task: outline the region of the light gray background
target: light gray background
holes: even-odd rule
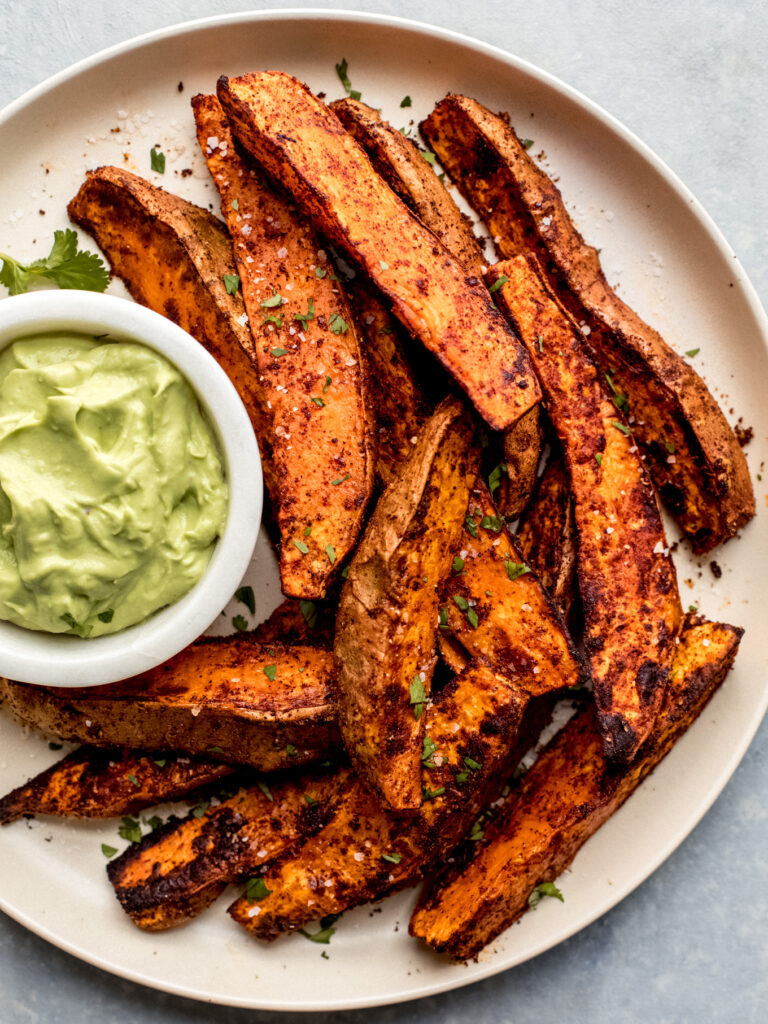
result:
[[[305,1019],[310,1024],[383,1024],[401,1019],[426,1024],[541,1024],[582,1021],[661,1024],[754,1024],[768,1020],[768,728],[765,722],[738,771],[703,822],[651,879],[598,922],[554,950],[500,976],[459,991],[399,1007],[336,1014],[284,1015],[206,1006],[148,990],[104,974],[40,941],[8,918],[0,917],[0,1024],[105,1024],[109,1022],[284,1024]],[[332,6],[417,18],[499,45],[557,75],[611,112],[642,138],[683,178],[726,234],[766,305],[768,301],[768,137],[764,112],[768,95],[768,10],[763,0],[641,0],[620,4],[590,0],[499,0],[339,3]],[[0,0],[0,94],[3,104],[78,59],[137,34],[193,18],[252,9],[295,6],[198,0]]]

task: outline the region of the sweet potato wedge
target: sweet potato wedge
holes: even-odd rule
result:
[[[560,613],[536,576],[525,563],[515,542],[510,536],[492,501],[483,478],[479,477],[472,488],[464,524],[451,571],[444,581],[440,593],[440,630],[464,647],[471,657],[482,657],[498,672],[533,696],[577,685],[582,675],[581,665]]]
[[[352,560],[339,603],[334,646],[339,695],[339,726],[354,766],[387,807],[398,810],[419,808],[421,801],[420,761],[424,731],[423,708],[428,697],[435,660],[435,639],[438,611],[438,585],[448,572],[466,510],[470,486],[476,474],[477,453],[472,442],[474,425],[466,407],[456,398],[444,401],[421,430],[408,463],[380,497]]]
[[[319,759],[338,743],[333,660],[330,651],[308,646],[260,645],[245,633],[232,637],[205,638],[150,672],[123,682],[85,689],[41,687],[0,680],[0,697],[22,721],[61,738],[102,746],[122,746],[147,750],[175,750],[193,754],[207,754],[226,763],[243,764],[267,771]]]
[[[663,499],[699,554],[730,538],[754,515],[754,497],[744,454],[718,405],[695,370],[611,290],[602,271],[597,250],[586,244],[571,220],[556,185],[531,158],[506,120],[465,96],[447,95],[421,126],[423,133],[453,181],[487,224],[502,258],[527,253],[579,325],[589,328],[588,343],[603,372],[611,378],[619,403],[629,403],[636,438],[651,457],[649,468]]]
[[[425,800],[415,817],[387,813],[361,782],[351,783],[330,823],[296,853],[266,868],[264,878],[269,895],[258,903],[258,910],[244,895],[230,907],[229,914],[255,936],[266,939],[395,891],[414,883],[427,865],[446,856],[477,818],[489,796],[494,796],[542,726],[541,702],[529,702],[525,695],[481,664],[473,663],[438,695],[427,711],[422,771]]]
[[[434,172],[423,153],[414,142],[380,116],[380,112],[353,98],[347,97],[330,103],[329,107],[366,153],[376,171],[411,210],[443,243],[470,275],[482,280],[486,261],[468,219],[461,212],[450,194]]]
[[[484,419],[495,429],[507,429],[539,400],[540,392],[525,352],[484,289],[406,207],[377,174],[356,142],[349,136],[335,115],[301,83],[283,72],[261,72],[234,79],[219,78],[218,95],[239,141],[288,191],[320,231],[372,280],[392,305],[395,315],[451,372]]]
[[[551,741],[493,821],[468,866],[454,871],[450,866],[428,884],[411,918],[409,932],[434,948],[462,961],[473,957],[528,909],[531,894],[540,883],[553,881],[571,862],[585,841],[612,815],[662,759],[699,714],[732,666],[743,630],[694,618],[685,623],[674,658],[674,669],[662,711],[636,759],[625,774],[616,771],[604,758],[601,737],[592,706],[577,714]]]
[[[283,592],[288,596],[310,599],[325,597],[329,579],[336,573],[356,541],[373,486],[375,436],[357,330],[343,287],[310,224],[270,185],[261,171],[238,153],[217,97],[199,94],[192,99],[198,140],[221,199],[221,211],[228,225],[253,341],[255,367],[269,418],[272,459],[277,479],[276,515],[280,538],[280,572]]]
[[[674,568],[667,548],[656,498],[630,432],[604,388],[580,334],[523,255],[494,266],[490,278],[504,282],[496,294],[500,304],[515,325],[532,358],[545,395],[546,407],[563,450],[571,484],[578,537],[578,578],[585,620],[585,649],[589,659],[600,724],[608,757],[628,764],[649,733],[662,700],[674,638],[682,618]]]
[[[576,563],[576,532],[569,484],[562,458],[558,455],[550,461],[538,481],[530,502],[519,523],[516,538],[523,560],[534,568],[543,584],[568,622],[577,596]]]
[[[209,351],[229,375],[249,414],[259,441],[265,485],[271,498],[277,483],[271,456],[269,422],[253,360],[253,343],[241,294],[228,294],[223,278],[235,274],[231,241],[223,225],[211,213],[169,193],[120,168],[105,166],[89,172],[76,197],[67,205],[70,219],[92,235],[109,262],[111,271],[123,281],[134,299],[180,325]]]
[[[251,634],[254,640],[263,645],[269,646],[277,643],[291,645],[307,645],[317,647],[332,647],[335,612],[335,606],[330,602],[316,602],[291,598],[284,601],[273,611],[267,619],[255,627]]]
[[[348,783],[349,769],[340,769],[333,774],[305,775],[280,782],[245,787],[215,806],[195,810],[183,819],[173,818],[131,846],[107,865],[107,873],[120,903],[136,925],[144,930],[161,931],[186,921],[208,906],[229,882],[240,881],[258,866],[297,846],[327,823]]]
[[[106,818],[132,814],[151,805],[180,798],[201,787],[231,775],[234,770],[231,766],[203,757],[190,758],[170,753],[161,758],[135,751],[106,750],[88,746],[84,746],[68,754],[53,765],[0,799],[0,826],[21,818],[42,814],[63,817],[90,818]]]
[[[330,108],[367,154],[374,168],[408,207],[475,279],[482,281],[486,269],[484,256],[468,219],[464,216],[415,143],[382,119],[378,111],[351,97],[331,103]],[[517,518],[529,500],[536,480],[540,449],[539,410],[535,405],[504,433],[504,461],[507,469],[499,496],[500,509],[509,519]]]

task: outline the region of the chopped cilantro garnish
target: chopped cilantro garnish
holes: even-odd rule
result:
[[[322,391],[326,393],[331,385],[332,379],[330,376],[326,375],[325,382]]]
[[[611,374],[605,372],[605,377],[610,389],[613,402],[619,411],[625,411],[629,406],[629,402],[627,396],[617,387],[615,385]]]
[[[270,354],[275,358],[279,358],[287,354],[288,349],[277,347],[270,350]],[[269,319],[274,319],[272,318],[266,318]]]
[[[336,558],[336,554],[334,546],[330,544],[327,544],[325,550],[326,555],[331,565],[335,564]]]
[[[164,173],[166,168],[166,157],[164,153],[155,147],[152,147],[150,151],[150,158],[151,170],[160,173]]]
[[[455,556],[452,563],[452,567],[453,571],[457,573],[461,573],[464,568],[465,563],[463,558],[459,556]]]
[[[403,108],[412,107],[412,101],[410,95],[406,95],[400,103],[400,107]]]
[[[293,320],[299,321],[303,325],[303,329],[306,330],[309,321],[315,318],[316,310],[314,299],[310,298],[308,302],[308,309],[306,314],[297,314],[293,316]]]
[[[502,477],[507,473],[508,469],[506,463],[502,462],[492,469],[488,477],[488,483],[490,492],[492,497],[501,485]]]
[[[473,629],[477,629],[479,622],[477,614],[474,609],[470,607],[465,614],[470,625]]]
[[[268,889],[263,878],[258,877],[249,879],[246,884],[246,897],[249,902],[260,902],[273,892]]]
[[[252,586],[247,585],[239,588],[235,591],[235,598],[246,606],[249,610],[251,614],[255,614],[255,596]]]
[[[664,440],[664,445],[669,454],[674,454],[676,451],[676,447],[674,443],[670,441]]]
[[[455,779],[458,785],[463,785],[467,781],[469,774],[467,771],[463,771],[456,774]]]
[[[318,803],[317,799],[316,799],[309,794],[304,794],[303,796],[304,800],[308,806],[316,806]]]
[[[236,212],[239,211],[239,202],[237,198],[235,198],[231,203],[230,205],[232,209],[236,211]]]
[[[228,294],[232,295],[236,294],[240,286],[240,279],[239,275],[235,274],[233,275],[223,275],[223,283]]]
[[[211,800],[202,800],[192,810],[192,816],[198,819],[202,818],[210,806]]]
[[[102,622],[106,623],[110,623],[113,619],[114,615],[114,609],[109,608],[102,612],[97,614],[97,618]]]
[[[270,802],[274,802],[274,799],[270,789],[266,782],[262,780],[257,780],[257,785],[260,790],[266,797]]]
[[[306,537],[310,536],[312,529],[312,524],[309,524],[305,527],[304,532],[304,537]]]
[[[51,751],[58,751],[63,748],[63,744],[51,741],[49,741],[48,746]]]
[[[482,827],[482,819],[478,819],[473,824],[468,837],[471,842],[478,842],[482,840],[484,836],[484,831]]]
[[[110,858],[114,856],[118,852],[117,848],[115,848],[104,843],[101,843],[101,851],[105,857]]]
[[[300,609],[306,623],[310,629],[315,629],[317,624],[318,614],[318,609],[316,604],[312,600],[300,599]]]
[[[297,539],[293,539],[293,543],[295,547],[299,550],[302,555],[305,555],[309,553],[309,548],[305,542]]]
[[[453,600],[460,610],[465,611],[469,608],[468,602],[463,596],[459,595],[454,595]]]
[[[523,140],[522,139],[521,144],[526,150],[531,148],[534,142],[534,140],[527,138]]]
[[[167,765],[167,759],[155,759],[153,763],[162,769],[163,768]]]
[[[595,460],[598,466],[601,467],[602,463],[602,457],[603,459],[602,453],[597,453],[595,456]]]
[[[232,618],[232,623],[235,629],[239,632],[246,631],[248,628],[248,623],[244,616],[240,615],[237,615]]]
[[[317,396],[312,396],[311,401],[319,408],[325,408],[325,403],[322,398]]]
[[[472,514],[467,515],[465,523],[467,531],[469,532],[472,537],[477,538],[477,524]]]
[[[154,815],[149,818],[142,819],[147,826],[153,831],[160,827],[163,823],[162,819],[158,815]]]
[[[489,290],[492,294],[504,286],[509,280],[508,276],[503,274],[498,277],[498,279],[490,286]]]
[[[523,563],[517,563],[510,559],[504,558],[504,565],[508,577],[512,582],[521,576],[531,571],[529,567]]]
[[[327,271],[324,267],[317,266],[315,269],[315,276],[319,279],[324,279],[327,275]]]
[[[446,787],[442,786],[432,791],[429,787],[424,787],[422,793],[423,800],[426,801],[431,800],[443,795]]]
[[[129,773],[127,776],[128,779],[135,787],[140,788],[140,783],[138,779],[135,774]]]
[[[259,305],[263,308],[275,308],[281,306],[283,302],[283,298],[274,288],[272,296],[262,301]]]
[[[109,282],[109,273],[100,257],[95,254],[77,248],[77,233],[71,229],[54,231],[54,241],[48,256],[25,265],[1,252],[0,259],[3,263],[0,273],[0,282],[7,287],[11,295],[26,292],[33,283],[43,278],[63,289],[77,289],[104,292]]]
[[[402,855],[398,853],[394,853],[390,854],[386,853],[382,855],[382,860],[395,864],[399,864],[402,859]]]
[[[379,263],[382,270],[388,270],[389,268],[389,264],[385,261],[380,259]]]
[[[448,615],[447,608],[440,606],[438,614],[438,622],[439,628],[444,629],[448,629]]]
[[[700,352],[700,348],[696,348],[694,349],[688,350],[684,353],[687,357],[692,358],[696,356]]]
[[[341,573],[341,577],[346,580],[348,578],[349,570],[349,566],[345,566]]]
[[[320,927],[319,932],[311,933],[304,929],[300,929],[301,934],[309,940],[317,943],[328,944],[333,934],[337,931],[333,926],[341,915],[333,914],[322,918],[319,923]]]
[[[298,752],[296,747],[289,743],[286,746],[286,754],[290,757],[296,756]]]
[[[475,771],[480,770],[482,766],[479,762],[468,756],[464,756],[464,763],[470,770]]]
[[[631,432],[629,428],[624,424],[618,421],[611,421],[611,425],[617,429],[625,435],[629,435]]]
[[[425,767],[433,768],[435,765],[432,758],[437,749],[436,745],[429,735],[425,733],[423,741],[422,755],[421,760]]]
[[[482,517],[480,523],[480,527],[496,533],[500,533],[503,527],[504,523],[503,519],[498,516],[486,516],[488,515]]]
[[[561,892],[553,882],[545,882],[535,887],[529,896],[528,902],[531,909],[535,908],[544,896],[558,899],[564,903],[564,898]]]
[[[353,99],[360,100],[361,96],[360,92],[352,89],[350,80],[348,76],[348,65],[345,57],[340,64],[336,64],[335,68],[339,78],[347,94]]]
[[[540,333],[537,338],[538,349],[540,353],[543,353],[543,337]]]
[[[420,150],[421,155],[424,160],[429,164],[434,166],[436,162],[436,157],[432,152]]]
[[[276,664],[272,664],[264,667],[263,672],[270,681],[274,681],[276,677],[277,672],[277,668]]]
[[[423,683],[419,675],[415,675],[409,686],[410,703],[413,707],[414,719],[419,720],[423,712],[427,697],[426,691]]]
[[[349,479],[351,474],[348,471],[344,476],[331,482],[333,486],[339,486],[348,479]]]
[[[138,843],[141,839],[141,827],[137,820],[130,817],[122,817],[122,824],[118,829],[118,835],[123,839],[132,843]]]
[[[345,333],[348,329],[348,324],[338,313],[333,313],[329,320],[328,325],[331,332],[337,335]]]
[[[284,320],[283,314],[281,313],[277,315],[264,315],[262,321],[262,326],[267,323],[272,323],[278,329],[282,327]]]

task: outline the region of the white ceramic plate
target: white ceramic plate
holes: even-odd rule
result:
[[[333,65],[346,56],[353,85],[399,127],[424,116],[447,91],[466,92],[493,108],[508,110],[521,133],[534,139],[586,238],[601,248],[609,279],[620,283],[622,294],[680,350],[702,349],[695,362],[726,409],[756,430],[748,455],[753,475],[766,455],[768,412],[764,399],[768,368],[766,318],[734,255],[692,196],[646,147],[615,121],[567,86],[510,55],[444,31],[377,16],[288,11],[226,17],[166,30],[107,51],[52,79],[11,105],[0,118],[0,237],[3,249],[26,259],[46,252],[54,228],[66,226],[65,204],[76,192],[86,168],[109,162],[123,165],[193,200],[219,207],[194,139],[189,100],[196,91],[212,91],[218,75],[272,67],[292,72],[332,98],[342,93]],[[336,1009],[397,1002],[468,984],[526,960],[584,927],[638,885],[683,840],[718,795],[743,754],[766,708],[766,650],[763,640],[768,553],[765,484],[758,483],[758,517],[739,539],[715,554],[724,574],[715,582],[705,560],[700,566],[682,546],[675,556],[685,603],[698,602],[705,613],[748,628],[735,670],[694,727],[625,807],[581,851],[561,884],[566,902],[545,901],[467,967],[456,967],[426,950],[406,935],[412,893],[386,900],[379,913],[363,907],[344,916],[323,960],[320,948],[296,934],[265,947],[246,937],[226,916],[227,896],[189,926],[162,935],[141,934],[123,915],[106,882],[100,842],[115,844],[116,824],[18,823],[0,833],[0,907],[35,932],[92,964],[149,986],[212,1002],[285,1010]],[[56,759],[42,739],[27,735],[0,711],[0,789],[7,791]],[[280,598],[273,558],[262,541],[249,576],[257,591],[257,619],[265,616]],[[149,149],[157,142],[169,156],[164,177],[150,172]],[[406,93],[414,100],[411,109],[399,108]]]

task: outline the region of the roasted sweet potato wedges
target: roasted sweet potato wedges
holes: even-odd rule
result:
[[[474,425],[464,405],[458,399],[447,399],[427,421],[402,472],[381,495],[350,565],[337,616],[334,651],[338,676],[340,729],[354,766],[388,808],[417,809],[421,802],[420,763],[424,725],[422,716],[434,667],[439,583],[448,571],[465,513],[469,489],[476,472],[476,453],[472,443]]]
[[[462,960],[471,958],[529,909],[529,898],[537,885],[554,880],[570,863],[580,848],[642,782],[696,718],[731,668],[743,632],[737,628],[694,619],[684,625],[674,659],[674,668],[665,703],[651,733],[627,773],[617,772],[604,758],[602,741],[592,706],[577,714],[548,745],[487,830],[470,865],[454,870],[449,866],[428,885],[412,916],[409,931],[435,949]]]
[[[330,651],[308,646],[260,645],[244,633],[233,637],[208,638],[195,643],[151,672],[123,682],[80,690],[32,686],[0,679],[0,698],[24,722],[62,738],[98,745],[205,754],[225,762],[248,765],[266,771],[318,759],[338,743],[333,661]]]
[[[513,332],[495,310],[486,291],[421,223],[375,172],[363,151],[344,129],[336,116],[300,82],[283,72],[265,72],[218,80],[218,95],[238,140],[288,191],[318,229],[378,286],[403,324],[449,369],[483,418],[495,429],[508,428],[539,401],[539,389],[528,360]]]
[[[586,244],[571,220],[556,185],[531,158],[506,120],[466,96],[448,95],[421,125],[422,132],[452,179],[487,224],[502,258],[524,253],[530,257],[578,324],[588,328],[588,343],[603,372],[613,381],[614,396],[632,412],[635,436],[648,453],[651,473],[662,497],[699,554],[730,538],[754,515],[754,497],[744,454],[718,405],[695,370],[611,290],[602,271],[597,250]]]

